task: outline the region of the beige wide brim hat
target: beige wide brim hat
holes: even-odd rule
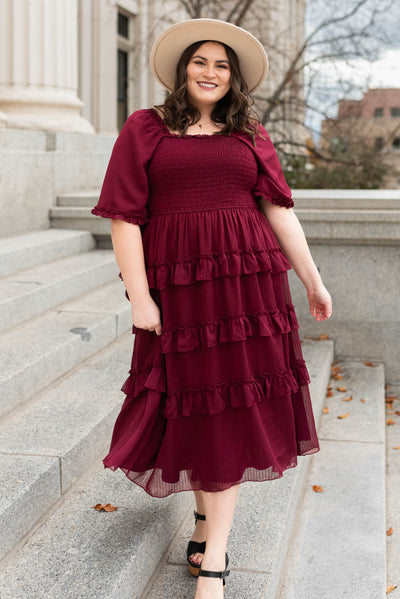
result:
[[[153,74],[162,86],[170,91],[174,90],[177,64],[184,50],[191,44],[202,40],[206,40],[222,42],[230,46],[238,56],[241,73],[247,84],[250,94],[260,87],[266,76],[268,69],[268,58],[265,50],[257,38],[243,28],[220,20],[205,18],[199,18],[180,22],[170,27],[162,33],[154,43],[150,55],[150,63]]]

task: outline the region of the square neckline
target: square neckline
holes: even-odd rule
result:
[[[186,134],[180,135],[169,130],[164,120],[157,110],[152,106],[150,109],[164,129],[168,136],[176,138],[214,138],[218,136],[219,132],[217,132],[210,134]]]

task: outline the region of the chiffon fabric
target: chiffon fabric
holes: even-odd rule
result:
[[[115,143],[97,205],[91,212],[104,218],[121,219],[140,226],[150,293],[161,312],[162,335],[132,326],[135,334],[130,373],[122,388],[125,399],[114,426],[109,453],[103,460],[105,468],[122,470],[128,478],[156,498],[187,490],[221,491],[244,481],[263,481],[281,477],[284,470],[296,466],[297,456],[316,453],[319,447],[308,386],[309,376],[302,354],[296,317],[289,290],[287,272],[291,267],[260,207],[260,197],[286,208],[292,207],[291,191],[285,180],[271,140],[262,125],[256,135],[256,148],[248,134],[236,130],[229,135],[178,135],[170,132],[159,114],[152,108],[135,111],[127,120]]]

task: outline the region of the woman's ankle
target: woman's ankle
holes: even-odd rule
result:
[[[221,569],[221,570],[225,569],[226,561],[225,552],[227,548],[213,548],[210,552],[207,547],[202,560],[202,565],[203,569],[207,569],[207,567],[212,566],[213,569]]]

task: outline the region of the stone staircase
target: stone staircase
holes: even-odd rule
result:
[[[54,229],[0,240],[0,301],[1,305],[0,376],[0,599],[158,599],[194,597],[196,581],[189,576],[185,562],[185,548],[193,527],[193,494],[178,493],[162,500],[151,497],[120,473],[104,470],[101,460],[107,451],[113,424],[124,397],[118,390],[128,373],[132,347],[130,306],[126,300],[111,251],[96,248],[93,236],[86,231]],[[333,341],[303,340],[303,350],[310,371],[313,406],[321,442],[321,453],[300,457],[298,466],[286,472],[280,480],[241,485],[229,543],[231,574],[227,579],[226,598],[247,599],[332,599],[382,599],[385,594],[385,435],[383,366],[369,367],[357,362],[341,362],[343,380],[332,382],[333,398],[325,399],[334,351]],[[98,503],[113,503],[119,510],[108,513],[91,508]],[[343,384],[354,397],[350,403],[342,403],[343,394],[335,388]],[[313,493],[313,484],[322,485],[324,493]],[[336,417],[349,410],[350,416],[343,420]]]

